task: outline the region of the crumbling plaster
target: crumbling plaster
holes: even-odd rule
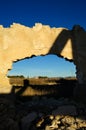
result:
[[[79,26],[74,27],[72,30],[69,30],[65,28],[50,28],[49,26],[40,24],[41,23],[34,24],[36,25],[31,28],[18,24],[14,24],[9,27],[10,28],[5,28],[2,26],[0,26],[0,93],[8,93],[11,91],[12,87],[9,82],[9,80],[7,77],[8,70],[12,69],[12,63],[14,62],[28,57],[28,58],[33,56],[34,54],[35,56],[42,55],[53,54],[61,56],[69,60],[73,60],[73,61],[76,66],[76,74],[79,82],[81,83],[85,83],[86,79],[86,70],[85,65],[86,67],[86,60],[85,62],[86,56],[86,32]]]

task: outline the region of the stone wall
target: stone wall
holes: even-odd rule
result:
[[[65,28],[50,28],[49,26],[40,24],[41,23],[37,23],[36,25],[31,28],[18,24],[14,24],[9,27],[10,28],[5,28],[2,26],[0,26],[0,92],[3,93],[9,93],[11,90],[11,85],[9,84],[9,80],[7,77],[8,70],[12,69],[12,63],[14,62],[28,57],[29,58],[33,56],[34,54],[35,56],[44,55],[53,54],[61,56],[69,60],[73,60],[77,70],[76,71],[77,77],[79,82],[82,83],[86,82],[86,71],[85,67],[86,63],[85,61],[86,53],[85,55],[86,49],[86,45],[85,47],[86,39],[86,32],[79,26],[74,27],[72,30],[69,30]]]

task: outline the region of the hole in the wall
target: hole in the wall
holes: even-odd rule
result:
[[[77,76],[75,74],[75,64],[74,66],[73,62],[70,62],[66,60],[63,58],[61,58],[55,55],[49,55],[45,56],[39,56],[31,58],[24,59],[13,63],[12,68],[13,69],[8,72],[8,76],[21,76],[21,75],[25,77],[35,77],[39,76],[54,77],[73,77]]]
[[[66,78],[74,78],[76,77],[75,72],[75,67],[73,63],[73,62],[66,61],[66,60],[55,55],[49,55],[45,56],[39,56],[22,60],[19,61],[15,63],[13,63],[13,69],[8,72],[8,77],[14,77],[15,79],[16,80],[13,80],[13,82],[10,79],[10,83],[15,86],[24,86],[26,90],[27,86],[28,86],[32,84],[36,86],[37,87],[33,93],[32,87],[31,89],[30,86],[28,90],[29,96],[32,92],[32,95],[42,95],[46,93],[47,94],[49,94],[52,90],[52,88],[55,88],[55,90],[60,81],[61,82],[63,87],[63,83],[66,83],[63,79]],[[49,87],[46,87],[50,89],[49,90],[47,89],[46,91],[44,90],[39,91],[38,85],[39,87],[41,84],[41,88],[43,89],[42,85],[47,85],[48,82]],[[57,82],[57,77],[60,80],[58,81]],[[20,82],[21,80],[22,78],[22,83]],[[34,78],[36,82],[33,81]],[[66,84],[70,85],[70,83],[68,83]],[[64,94],[61,91],[62,95]],[[49,88],[52,87],[51,89]],[[16,83],[12,83],[14,82]],[[30,94],[29,92],[30,90]],[[53,79],[55,80],[52,80]],[[67,92],[68,94],[68,91]]]

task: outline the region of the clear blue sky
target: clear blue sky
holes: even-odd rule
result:
[[[0,24],[4,26],[5,27],[9,27],[13,22],[18,23],[31,27],[36,23],[39,22],[46,25],[50,25],[52,27],[65,27],[69,29],[72,29],[73,25],[78,24],[79,24],[86,29],[86,0],[0,0]],[[48,77],[55,76],[74,76],[75,74],[75,66],[71,63],[68,62],[63,59],[56,57],[58,56],[48,55],[50,56],[40,57],[40,56],[25,60],[23,60],[14,64],[13,65],[13,70],[12,70],[8,73],[11,75],[22,75],[24,74],[26,76],[50,76]]]

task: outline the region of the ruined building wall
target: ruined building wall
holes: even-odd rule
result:
[[[86,45],[85,47],[86,39],[86,33],[83,29],[79,29],[81,30],[75,28],[72,30],[71,31],[65,28],[51,28],[48,26],[40,24],[35,24],[32,28],[26,27],[22,25],[18,24],[14,24],[9,28],[5,28],[2,26],[0,26],[0,92],[3,93],[8,92],[8,94],[11,90],[11,86],[7,77],[8,70],[12,69],[12,64],[15,60],[16,61],[26,58],[27,56],[28,58],[34,55],[36,56],[41,55],[54,54],[62,56],[63,58],[67,58],[69,60],[73,60],[75,65],[76,65],[77,71],[77,75],[79,82],[84,82],[86,79],[86,71],[85,67],[86,63],[84,59],[86,56],[85,54],[86,50]]]

